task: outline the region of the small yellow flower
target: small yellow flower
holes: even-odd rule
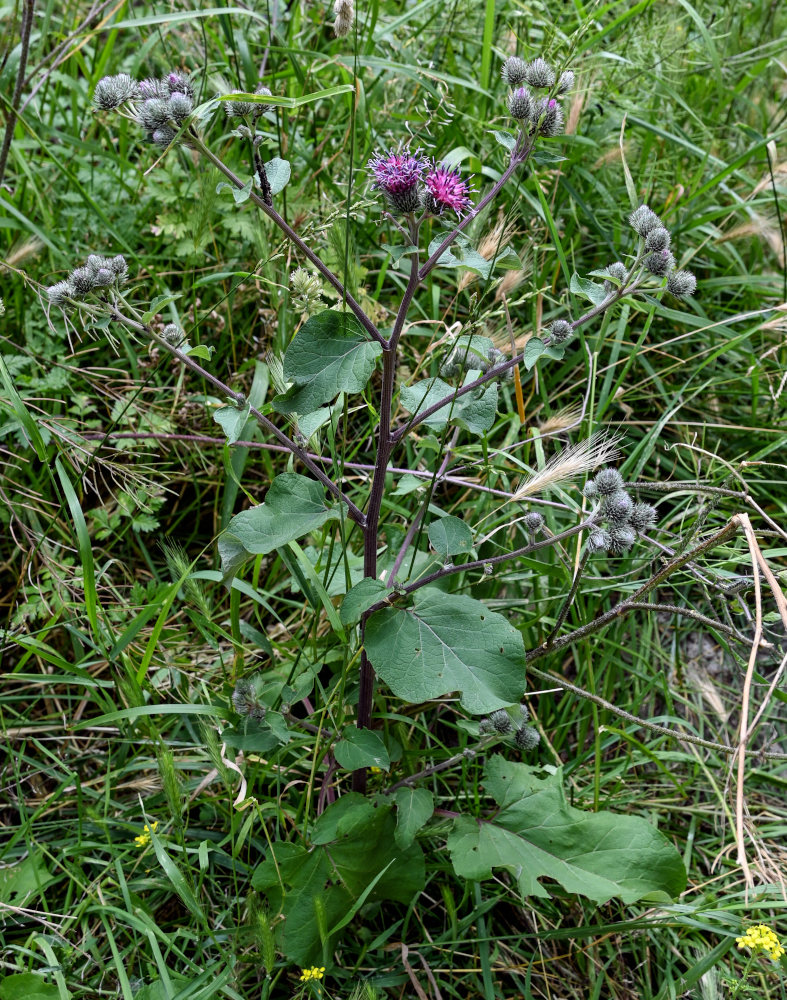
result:
[[[155,820],[150,827],[146,823],[143,829],[143,833],[134,838],[136,844],[141,848],[147,847],[151,842],[151,837],[150,835],[151,831],[156,832],[159,823]]]
[[[786,953],[775,932],[766,925],[761,924],[748,928],[743,936],[736,938],[738,948],[749,948],[753,954],[764,951],[773,961],[777,961]]]
[[[371,766],[369,771],[373,774],[380,774],[384,773],[382,768],[375,766]]]
[[[320,980],[323,978],[325,971],[325,967],[312,967],[307,969],[303,969],[300,977],[300,981],[307,982],[314,980]]]

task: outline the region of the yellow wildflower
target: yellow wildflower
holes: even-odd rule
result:
[[[744,935],[736,939],[738,948],[749,948],[755,954],[762,951],[766,952],[773,961],[777,961],[786,953],[775,932],[766,925],[761,924],[748,928]]]
[[[307,969],[303,969],[300,977],[300,981],[307,982],[314,980],[320,980],[323,978],[325,971],[325,967],[312,967]]]
[[[380,774],[384,773],[382,768],[375,766],[371,766],[369,771],[373,774]]]
[[[146,823],[143,829],[143,833],[134,838],[136,844],[141,848],[147,847],[151,842],[151,831],[156,832],[159,823],[155,820],[150,827]]]

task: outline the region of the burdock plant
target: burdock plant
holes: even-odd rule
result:
[[[365,165],[382,217],[389,220],[397,243],[390,250],[407,278],[388,325],[380,327],[321,256],[282,216],[275,206],[290,166],[265,152],[276,106],[281,101],[262,83],[255,92],[220,95],[199,106],[197,82],[185,73],[137,82],[124,74],[105,78],[96,87],[93,106],[136,121],[146,138],[161,149],[185,142],[289,239],[298,267],[291,273],[290,286],[302,321],[275,375],[279,392],[263,411],[204,366],[178,326],[163,333],[130,302],[124,258],[92,258],[48,290],[49,306],[103,314],[135,336],[153,341],[199,375],[226,403],[216,414],[231,444],[251,417],[260,425],[267,443],[289,452],[295,468],[274,477],[262,502],[234,515],[218,543],[225,581],[241,573],[248,560],[280,552],[306,535],[325,538],[328,563],[334,545],[363,561],[354,585],[348,570],[340,609],[327,596],[322,605],[326,633],[346,652],[350,668],[333,694],[352,712],[361,737],[288,717],[330,747],[319,798],[327,818],[353,803],[366,817],[367,801],[345,795],[335,801],[337,776],[345,769],[355,793],[366,792],[368,767],[382,773],[393,766],[385,743],[376,732],[376,712],[457,695],[447,710],[466,716],[485,716],[478,730],[505,753],[488,760],[484,781],[500,806],[502,827],[457,817],[447,845],[457,874],[483,878],[499,865],[516,872],[524,894],[541,874],[597,899],[633,892],[571,868],[576,853],[593,851],[599,837],[616,827],[607,851],[643,846],[637,885],[642,892],[676,893],[683,884],[682,865],[673,848],[640,817],[616,817],[611,827],[596,814],[587,829],[564,801],[559,775],[536,778],[520,757],[538,747],[538,733],[521,708],[516,724],[509,714],[525,693],[526,667],[603,627],[700,553],[735,533],[734,523],[712,538],[675,553],[661,544],[667,568],[661,566],[637,588],[634,601],[617,602],[610,614],[567,628],[566,622],[591,555],[595,564],[634,557],[648,546],[658,518],[611,463],[615,444],[595,438],[567,448],[500,501],[518,546],[494,531],[484,535],[457,516],[437,516],[432,493],[449,473],[458,441],[483,437],[496,420],[502,381],[580,348],[576,333],[624,300],[669,293],[680,299],[695,292],[693,275],[677,269],[668,226],[645,204],[630,214],[634,236],[598,275],[599,281],[583,279],[577,285],[590,302],[586,312],[548,316],[520,351],[508,355],[473,327],[451,337],[432,374],[413,380],[402,376],[402,342],[417,292],[436,270],[471,268],[491,281],[496,261],[474,251],[465,233],[509,183],[535,165],[538,145],[558,138],[564,129],[563,99],[576,85],[571,69],[559,71],[542,57],[507,59],[502,70],[511,129],[497,134],[507,158],[493,183],[473,182],[455,165],[406,142],[374,153]],[[384,789],[365,828],[377,831],[355,847],[368,860],[363,880],[334,875],[333,865],[352,867],[353,839],[365,825],[355,820],[343,829],[340,854],[329,854],[338,835],[334,820],[320,817],[310,847],[302,847],[315,883],[320,883],[321,915],[310,902],[290,923],[285,918],[308,888],[299,881],[299,865],[274,842],[271,865],[254,877],[259,891],[283,909],[281,948],[304,968],[330,955],[329,930],[368,886],[375,884],[375,898],[408,901],[424,857],[412,829],[399,829],[392,843],[397,808],[435,768],[408,774]],[[504,566],[585,539],[570,586],[540,636],[526,636],[503,615],[491,610],[471,592]],[[365,404],[377,415],[373,441],[355,479],[330,473],[331,460],[306,448],[307,432],[288,433],[289,427],[315,426],[338,396]],[[278,713],[285,693],[241,680],[231,700],[245,730],[257,725],[269,756],[285,747],[290,733]],[[563,810],[574,818],[558,844],[544,845],[541,862],[483,850],[492,829],[538,841],[539,810]],[[416,487],[386,510],[393,470],[404,461],[405,443],[436,440],[431,484],[424,495]],[[246,177],[238,174],[208,144],[206,129],[217,103],[247,159]],[[538,503],[546,489],[575,490],[566,525],[550,531]],[[505,813],[512,791],[532,797],[534,814]],[[351,30],[353,5],[335,4],[337,35]],[[431,793],[418,798],[422,826],[431,816]],[[564,850],[560,865],[535,870],[545,857]],[[291,678],[286,703],[306,697]],[[321,300],[332,289],[338,299],[333,309]],[[292,880],[282,903],[281,877]]]

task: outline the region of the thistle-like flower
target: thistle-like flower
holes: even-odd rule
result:
[[[643,264],[646,270],[657,277],[665,277],[675,268],[675,259],[671,252],[667,249],[649,253],[644,259]]]
[[[668,277],[667,286],[667,290],[674,296],[679,299],[693,296],[696,290],[697,283],[696,278],[693,273],[687,270],[678,270],[670,273]]]
[[[562,95],[573,89],[575,81],[575,76],[573,72],[569,70],[562,73],[559,78],[558,83],[558,93]]]
[[[649,231],[645,237],[645,247],[646,251],[660,251],[669,250],[671,239],[669,231],[663,227],[658,227]]]
[[[540,532],[544,526],[544,517],[538,512],[533,511],[524,516],[523,522],[529,535],[534,536]]]
[[[61,307],[65,306],[73,294],[73,290],[69,281],[61,281],[48,287],[47,292],[48,299],[51,305]]]
[[[505,61],[502,68],[502,77],[509,87],[516,87],[526,81],[528,65],[524,60],[516,56],[512,56]]]
[[[241,678],[237,682],[232,695],[232,702],[236,712],[240,715],[259,720],[264,719],[267,709],[260,700],[253,680],[246,678]]]
[[[552,322],[549,327],[549,333],[551,344],[558,345],[563,343],[573,336],[573,328],[570,322],[560,319]]]
[[[605,291],[609,292],[623,285],[628,273],[626,266],[620,260],[608,265],[606,270],[610,278],[615,280],[609,280],[605,279],[604,284]]]
[[[499,709],[491,714],[489,718],[495,731],[501,734],[509,733],[512,728],[512,722],[510,717],[505,709]]]
[[[644,203],[629,216],[629,222],[633,229],[642,237],[646,237],[649,232],[657,228],[664,228],[663,224],[658,215],[650,210]]]
[[[166,88],[168,95],[171,96],[177,93],[183,94],[193,100],[196,95],[194,86],[189,75],[185,75],[174,70],[166,76],[162,82]]]
[[[112,76],[107,76],[98,81],[93,96],[93,103],[96,110],[108,111],[115,110],[128,101],[136,99],[138,95],[138,84],[130,75],[122,73]]]
[[[534,116],[535,110],[535,102],[529,90],[523,86],[519,86],[508,95],[507,102],[509,113],[515,119],[521,121],[528,121]]]
[[[628,551],[636,540],[636,534],[633,528],[627,525],[620,526],[611,526],[609,532],[609,540],[610,538],[609,551],[613,554],[622,554]]]
[[[470,185],[460,177],[460,171],[458,167],[451,168],[444,164],[434,163],[427,174],[425,181],[426,194],[425,199],[425,206],[431,214],[440,215],[447,209],[453,210],[460,219],[472,204]]]
[[[602,528],[596,528],[590,534],[587,541],[588,550],[592,553],[599,552],[606,552],[610,550],[611,544],[611,540],[610,533]]]
[[[537,88],[551,88],[555,82],[555,75],[554,71],[544,59],[539,57],[527,64],[525,78],[527,83],[531,86]]]
[[[533,118],[534,122],[538,120],[538,134],[544,137],[553,137],[561,134],[564,129],[565,121],[562,108],[555,98],[543,98],[536,106]]]
[[[514,743],[520,750],[527,751],[534,749],[540,743],[540,735],[536,729],[528,725],[523,725],[516,730],[514,737]]]
[[[610,496],[616,492],[624,488],[624,481],[618,470],[607,468],[599,471],[595,476],[593,481],[597,489],[597,493],[603,497]]]
[[[390,149],[384,153],[376,153],[368,162],[368,168],[374,176],[373,186],[382,192],[389,207],[398,213],[409,213],[417,211],[421,206],[420,184],[423,176],[429,165],[419,149],[412,152],[401,147],[397,150]]]
[[[74,270],[70,276],[69,281],[72,291],[73,297],[78,298],[82,298],[91,292],[95,286],[94,274],[91,268],[84,266]]]
[[[334,32],[337,37],[345,37],[350,31],[354,21],[354,5],[352,0],[335,0],[333,11],[336,19],[334,23]]]
[[[582,492],[585,497],[589,499],[594,499],[598,497],[599,493],[598,488],[593,478],[586,483],[582,489]]]
[[[612,525],[624,525],[628,523],[632,512],[634,508],[634,504],[629,495],[625,490],[619,490],[604,498],[602,510],[603,516]]]
[[[657,512],[653,507],[645,503],[636,503],[633,507],[629,516],[629,524],[638,532],[644,531],[655,524],[657,519]]]

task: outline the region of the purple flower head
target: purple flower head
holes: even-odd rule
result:
[[[385,153],[376,153],[368,162],[368,168],[374,176],[373,187],[382,191],[390,207],[401,214],[417,211],[420,206],[419,186],[424,172],[428,166],[428,162],[422,155],[420,149],[411,151],[401,147],[397,150],[388,149]]]
[[[456,212],[457,216],[461,217],[472,204],[471,189],[468,183],[461,178],[459,168],[452,168],[442,163],[433,163],[425,180],[427,195],[427,207],[431,213],[439,215],[447,208]]]

